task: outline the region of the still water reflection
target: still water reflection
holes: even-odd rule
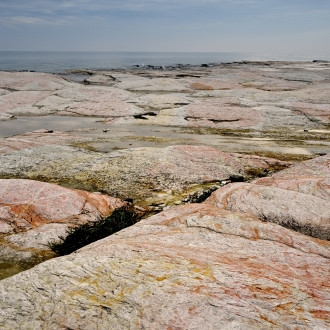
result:
[[[69,131],[81,128],[103,128],[105,125],[99,122],[101,118],[82,117],[60,116],[23,116],[16,119],[4,121],[0,121],[0,137],[7,137],[15,135],[33,131],[41,129],[46,129],[60,131]]]

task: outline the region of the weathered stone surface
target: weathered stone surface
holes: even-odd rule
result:
[[[17,231],[25,230],[37,227],[52,222],[65,222],[70,223],[70,221],[74,223],[89,221],[94,221],[102,217],[108,216],[114,209],[123,205],[120,200],[104,195],[69,189],[57,185],[30,180],[14,179],[0,179],[0,207],[5,209],[9,217],[2,216],[2,221],[6,221]]]
[[[30,248],[42,250],[49,250],[48,242],[57,241],[61,237],[66,237],[69,226],[68,224],[53,223],[49,223],[28,231],[8,236],[5,239],[17,247],[26,249]]]
[[[298,102],[293,104],[292,105],[292,106],[295,112],[300,112],[304,114],[306,116],[311,118],[315,118],[315,119],[327,124],[330,123],[330,104],[317,104]]]
[[[177,108],[183,105],[190,103],[189,98],[185,94],[171,93],[164,94],[145,94],[140,96],[134,95],[129,95],[125,101],[133,104],[148,111],[149,110],[159,110]]]
[[[237,158],[247,166],[245,167],[250,167],[251,169],[255,168],[256,169],[265,169],[265,170],[273,168],[277,168],[277,169],[290,167],[294,164],[292,162],[280,161],[276,159],[272,158],[256,156],[257,155],[248,154],[230,153],[230,155],[235,157],[236,158]]]
[[[0,110],[1,115],[19,115],[36,113],[41,112],[39,108],[32,106],[37,102],[42,100],[47,97],[52,93],[48,91],[17,91],[1,97]],[[45,114],[51,113],[50,111]]]
[[[326,200],[330,201],[330,178],[319,177],[313,176],[297,176],[293,177],[288,175],[289,176],[284,176],[279,177],[275,176],[271,177],[262,178],[254,182],[255,183],[260,185],[277,187],[283,189],[300,192],[306,194],[312,195],[320,198]]]
[[[245,175],[245,170],[252,167],[259,168],[262,159],[258,159],[254,165],[251,157],[241,158],[229,155],[213,148],[201,146],[187,146],[179,145],[163,148],[140,148],[118,151],[106,154],[77,149],[65,146],[44,146],[23,150],[2,156],[0,164],[0,175],[47,180],[71,185],[76,188],[92,191],[105,191],[112,196],[117,196],[122,199],[133,198],[138,201],[148,200],[156,203],[170,201],[178,198],[182,199],[182,194],[187,194],[190,190],[199,189],[198,185],[202,185],[227,179],[232,175]],[[271,160],[268,166],[265,158],[261,168],[271,167]],[[282,166],[284,164],[278,161],[272,161]]]
[[[224,81],[216,79],[207,79],[203,78],[205,79],[197,79],[191,82],[190,88],[197,90],[224,90],[235,89],[239,89],[243,88],[241,85],[235,82],[231,81]]]
[[[67,82],[61,78],[55,75],[46,73],[26,72],[8,72],[0,71],[0,88],[5,89],[20,91],[37,91],[35,90],[44,91],[54,91],[62,88]]]
[[[122,98],[128,94],[122,91],[113,89],[110,87],[97,86],[91,87],[77,85],[73,86],[74,93],[64,89],[59,95],[61,97],[67,98],[72,100],[60,114],[103,117],[117,117],[132,116],[144,112],[140,109],[133,105],[122,101]],[[73,98],[75,94],[78,96]]]
[[[19,150],[44,145],[50,145],[54,144],[59,145],[65,144],[71,142],[77,142],[82,140],[82,137],[61,132],[54,131],[50,131],[46,129],[35,131],[6,138],[0,138],[0,154],[4,154],[13,152]]]
[[[232,128],[242,127],[249,128],[257,125],[260,119],[258,112],[250,108],[234,106],[224,106],[222,101],[215,98],[211,98],[205,99],[190,104],[184,107],[185,118],[192,126],[196,125],[201,126],[210,126]]]
[[[114,209],[124,205],[120,200],[105,195],[64,188],[57,185],[30,180],[12,179],[0,179],[0,269],[0,278],[9,276],[17,272],[27,269],[51,256],[49,243],[67,235],[67,230],[70,226],[98,220],[111,214]]]
[[[330,168],[329,155],[325,155],[317,158],[294,165],[282,171],[275,173],[270,177],[258,179],[252,183],[237,183],[228,185],[214,192],[210,200],[219,207],[229,210],[251,214],[263,221],[273,222],[300,231],[305,234],[328,240],[330,239],[330,191],[329,170]]]
[[[271,186],[315,196],[328,201],[330,200],[330,154],[324,156],[315,158],[311,160],[296,164],[287,169],[274,174],[272,176],[259,179],[253,182],[256,184],[267,186]],[[324,210],[320,210],[322,214]]]
[[[184,81],[177,80],[169,78],[163,78],[155,77],[151,79],[143,77],[129,75],[125,76],[121,75],[121,82],[114,85],[115,87],[126,90],[130,91],[151,92],[185,92],[189,91],[189,85]]]
[[[221,210],[208,204],[192,204],[174,208],[145,220],[112,236],[94,243],[71,255],[45,262],[32,269],[0,282],[0,325],[7,328],[30,327],[34,329],[48,328],[59,329],[64,327],[93,329],[102,328],[122,329],[126,328],[135,329],[141,328],[158,329],[170,328],[201,329],[233,328],[246,329],[275,328],[326,329],[330,306],[327,301],[329,276],[329,247],[328,243],[299,234],[272,223],[264,223],[248,215]]]
[[[134,115],[141,112],[140,109],[121,100],[127,92],[109,87],[99,86],[83,86],[79,84],[67,81],[54,75],[38,73],[16,73],[0,72],[0,87],[9,89],[5,95],[1,95],[0,109],[0,113],[5,120],[7,115],[47,115],[56,113],[66,115],[117,117]]]
[[[97,74],[93,74],[85,79],[84,78],[84,83],[95,85],[106,85],[110,86],[113,85],[116,78],[112,77],[110,74],[106,74],[96,73]]]
[[[278,178],[283,177],[289,178],[289,177],[293,178],[303,176],[313,176],[326,178],[330,178],[330,152],[329,154],[306,161],[298,163],[278,173],[274,174],[274,177]]]
[[[271,79],[266,79],[258,81],[250,82],[243,85],[247,87],[252,87],[258,89],[266,91],[289,91],[303,88],[307,86],[309,82],[297,81],[290,81],[274,79],[269,78]]]
[[[227,151],[248,152],[260,150],[310,155],[330,151],[328,124],[330,91],[328,80],[330,69],[327,63],[252,62],[214,65],[210,67],[178,66],[170,70],[142,69],[122,71],[84,71],[76,73],[77,77],[83,76],[94,85],[83,85],[75,82],[84,80],[74,79],[75,73],[64,75],[68,79],[73,76],[73,81],[68,81],[54,75],[22,72],[18,73],[1,73],[0,94],[0,119],[3,123],[14,116],[31,115],[55,115],[99,117],[101,134],[92,137],[97,141],[101,141],[104,137],[101,133],[115,128],[118,132],[119,148],[122,144],[120,138],[124,133],[118,127],[133,127],[134,134],[141,136],[146,130],[146,126],[150,130],[158,126],[176,128],[186,127],[191,128],[219,129],[219,132],[211,131],[215,138],[204,139],[196,134],[190,133],[186,135],[185,140],[197,140],[194,144],[219,145],[219,149]],[[237,136],[241,135],[243,139],[224,140],[224,133]],[[272,138],[255,141],[253,135],[262,137],[266,134],[271,134]],[[243,134],[242,130],[250,131],[250,135]],[[67,128],[54,127],[55,131]],[[142,145],[133,143],[134,148]]]
[[[275,187],[269,187],[246,183],[233,183],[216,191],[212,197],[217,206],[229,210],[251,214],[264,221],[274,222],[286,227],[294,229],[308,235],[323,239],[330,240],[330,202],[311,195],[279,188]]]

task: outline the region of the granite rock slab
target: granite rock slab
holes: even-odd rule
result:
[[[186,205],[170,209],[123,230],[116,234],[87,246],[71,255],[47,261],[31,269],[0,282],[0,326],[9,328],[28,327],[35,329],[50,328],[82,328],[95,329],[100,328],[127,329],[153,328],[218,329],[220,325],[228,329],[292,328],[309,329],[324,329],[328,327],[329,305],[327,298],[329,294],[329,246],[327,242],[312,238],[271,223],[265,223],[248,214],[226,211],[206,203]]]
[[[215,184],[228,179],[233,175],[245,176],[250,168],[270,168],[276,166],[287,166],[288,163],[260,157],[231,155],[210,147],[202,146],[180,145],[163,148],[134,148],[105,153],[94,152],[68,146],[52,145],[46,145],[22,150],[2,155],[0,163],[0,176],[5,177],[14,177],[54,182],[75,188],[91,191],[102,191],[111,196],[115,196],[122,199],[132,198],[137,202],[143,202],[149,204],[156,203],[160,204],[182,199],[189,194],[199,189],[204,189],[206,185]]]

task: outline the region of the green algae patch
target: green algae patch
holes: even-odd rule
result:
[[[9,243],[4,237],[8,235],[0,235],[0,246],[1,250],[0,263],[0,280],[4,279],[17,274],[21,272],[29,269],[35,266],[40,263],[55,257],[56,256],[52,251],[44,250],[40,250],[31,248],[27,249],[21,248]]]
[[[69,145],[74,148],[84,149],[85,150],[94,152],[98,152],[98,151],[95,147],[90,144],[94,142],[95,141],[90,141],[92,142],[71,142]]]
[[[54,255],[49,255],[51,254],[45,255],[47,254],[43,255],[36,255],[32,257],[27,259],[17,260],[11,260],[11,259],[0,261],[0,280],[4,279],[17,274],[21,272],[29,269],[39,264],[40,263],[50,259],[54,257]]]
[[[255,152],[248,153],[246,154],[258,155],[256,156],[271,158],[283,161],[294,162],[299,162],[311,159],[316,157],[317,155],[296,154],[283,153],[268,151],[253,151]],[[278,170],[282,169],[283,168],[279,168]]]
[[[106,237],[134,224],[140,220],[142,214],[136,212],[132,204],[124,206],[113,211],[113,212],[109,217],[93,223],[87,223],[76,227],[70,228],[66,237],[60,237],[59,242],[50,242],[49,246],[53,252],[60,256],[69,254],[91,243]]]

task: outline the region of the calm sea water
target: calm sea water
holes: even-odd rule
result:
[[[27,70],[41,72],[49,72],[56,73],[68,70],[83,69],[105,69],[128,68],[137,65],[148,65],[163,66],[179,64],[191,64],[196,65],[206,63],[216,63],[246,60],[307,60],[310,58],[297,57],[288,55],[286,56],[271,56],[248,53],[220,52],[222,53],[202,53],[146,52],[36,52],[0,51],[0,70],[13,71]]]

